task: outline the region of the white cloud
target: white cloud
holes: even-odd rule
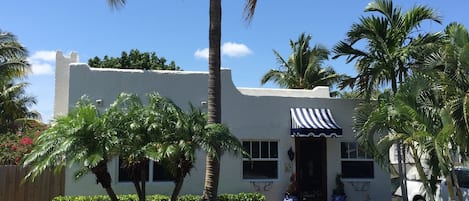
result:
[[[231,57],[241,57],[246,56],[252,54],[252,50],[248,48],[245,44],[231,42],[227,42],[221,45],[221,54],[224,55]],[[203,49],[197,49],[197,50],[194,54],[195,57],[198,58],[208,59],[209,51],[208,47]]]
[[[55,59],[56,52],[54,51],[47,51],[43,50],[41,51],[37,51],[32,54],[33,55],[28,58],[29,63],[31,64],[32,74],[35,75],[50,75],[54,73]]]
[[[246,56],[252,53],[252,52],[246,45],[238,43],[230,42],[226,42],[228,43],[224,43],[221,48],[222,54],[222,55],[226,55],[232,57],[241,57]]]
[[[198,58],[208,59],[209,53],[209,49],[207,48],[203,48],[205,49],[197,49],[197,50],[194,54],[195,57]]]

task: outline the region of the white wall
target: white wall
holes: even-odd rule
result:
[[[231,79],[231,71],[227,69],[222,69],[222,121],[229,125],[230,129],[239,139],[270,140],[278,140],[279,152],[279,178],[265,183],[257,183],[261,188],[260,192],[267,195],[267,200],[281,200],[292,172],[288,167],[292,165],[286,153],[293,144],[293,140],[290,136],[290,107],[329,108],[338,124],[343,128],[343,138],[327,138],[327,185],[328,199],[330,199],[332,190],[335,185],[335,175],[340,172],[340,141],[354,141],[354,135],[352,131],[352,113],[357,102],[352,100],[336,99],[329,98],[329,89],[323,87],[312,90],[256,89],[236,89]],[[207,72],[126,70],[89,68],[86,64],[75,63],[68,66],[63,57],[57,55],[57,71],[65,71],[65,73],[57,73],[56,89],[68,85],[68,93],[62,93],[56,97],[55,113],[59,114],[71,108],[82,95],[86,95],[92,100],[102,99],[103,103],[102,109],[111,104],[120,92],[136,93],[142,97],[148,92],[156,92],[171,99],[182,108],[188,108],[188,102],[203,108],[207,107],[203,104],[207,99]],[[219,189],[219,193],[232,193],[256,191],[255,186],[249,181],[242,181],[242,159],[226,154],[221,160],[221,173]],[[95,194],[106,194],[96,183],[92,176],[88,176],[78,181],[74,181],[72,177],[73,169],[67,171],[65,194],[70,195]],[[181,194],[201,194],[203,189],[203,182],[205,171],[205,154],[199,151],[196,164],[190,175],[186,179]],[[370,181],[369,197],[373,200],[385,200],[391,197],[389,175],[381,171],[375,163],[375,179]],[[147,184],[147,193],[159,193],[170,194],[173,186],[172,182],[160,182]],[[355,192],[347,180],[345,184],[349,201],[363,200],[367,192]],[[118,193],[134,193],[133,185],[114,182],[113,186]],[[109,167],[112,177],[117,178],[117,162],[113,161]],[[59,77],[66,76],[69,69],[69,80]],[[64,100],[68,101],[68,105],[62,104]]]

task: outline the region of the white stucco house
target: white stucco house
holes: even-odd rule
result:
[[[233,133],[242,141],[245,148],[251,154],[252,159],[236,157],[226,154],[221,159],[220,193],[259,192],[266,195],[268,201],[277,201],[282,199],[290,177],[294,172],[305,199],[321,201],[331,200],[332,191],[335,187],[336,174],[342,174],[348,201],[379,200],[391,200],[391,187],[389,174],[384,171],[356,145],[352,125],[352,114],[357,102],[352,100],[330,98],[328,87],[317,87],[312,90],[271,89],[253,88],[238,88],[233,85],[230,69],[222,69],[222,122],[228,125]],[[155,71],[90,68],[87,64],[79,63],[77,54],[73,53],[66,57],[58,51],[56,61],[55,103],[54,112],[56,116],[66,114],[81,96],[85,94],[103,110],[122,92],[135,93],[142,97],[151,92],[156,92],[171,99],[182,108],[189,109],[189,103],[206,109],[208,72],[170,71]],[[66,170],[65,195],[74,195],[106,194],[104,190],[97,185],[93,176],[89,175],[76,182],[73,178],[73,168]],[[202,151],[197,154],[197,162],[190,175],[186,178],[181,194],[201,194],[204,187],[205,157]],[[174,184],[166,178],[158,177],[160,170],[156,164],[150,164],[149,179],[147,186],[147,193],[170,194]],[[126,181],[119,169],[118,160],[110,162],[109,169],[113,179],[113,188],[120,194],[135,193],[132,184]]]

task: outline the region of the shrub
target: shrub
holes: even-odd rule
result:
[[[240,193],[238,194],[223,194],[219,195],[219,201],[265,201],[265,196],[259,193]],[[109,196],[100,195],[95,196],[62,196],[56,197],[51,201],[110,201]],[[198,195],[183,195],[178,198],[178,201],[200,201],[202,196]],[[151,195],[147,197],[147,201],[169,201],[171,197],[164,195]],[[118,197],[120,201],[138,201],[137,195],[134,194],[130,195],[119,195]]]

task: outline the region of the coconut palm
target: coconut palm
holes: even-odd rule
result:
[[[209,7],[209,63],[208,86],[208,123],[221,123],[221,93],[220,72],[221,58],[220,54],[221,46],[221,19],[222,15],[221,4],[221,0],[210,0]],[[219,171],[220,165],[216,158],[210,158],[211,154],[208,154],[206,160],[206,176],[204,188],[203,199],[212,201],[217,200],[219,176]],[[257,0],[246,0],[244,11],[245,20],[249,22],[252,20],[257,3]],[[126,4],[126,0],[106,0],[111,6],[117,8]]]
[[[79,178],[88,172],[92,172],[96,176],[96,180],[106,191],[112,201],[117,201],[118,199],[111,186],[111,177],[108,171],[107,166],[108,162],[116,155],[113,152],[118,141],[114,131],[110,128],[106,128],[102,116],[95,106],[86,98],[82,98],[77,103],[73,109],[65,116],[57,118],[51,127],[46,130],[41,136],[39,136],[31,153],[27,154],[24,161],[24,166],[31,168],[25,178],[32,180],[49,168],[54,168],[57,173],[64,166],[78,165],[79,169],[75,174],[75,179]]]
[[[37,103],[35,97],[29,96],[25,94],[25,89],[28,85],[28,83],[20,82],[22,83],[15,83],[11,81],[5,83],[0,81],[0,133],[5,133],[7,132],[16,133],[20,126],[19,122],[23,119],[39,119],[40,117],[39,113],[30,110],[29,107]]]
[[[442,35],[438,33],[422,33],[415,35],[420,32],[418,29],[423,22],[430,21],[441,23],[440,18],[434,10],[425,6],[417,5],[405,12],[399,7],[394,7],[392,0],[377,0],[372,2],[365,8],[365,12],[371,12],[371,15],[361,17],[359,23],[355,23],[347,33],[347,38],[334,46],[333,51],[336,55],[332,58],[347,56],[346,63],[356,61],[355,66],[358,72],[357,76],[343,81],[340,87],[343,88],[347,86],[354,87],[356,86],[359,92],[369,98],[371,93],[376,90],[381,86],[390,85],[393,93],[397,93],[398,82],[402,82],[409,73],[416,57],[421,57],[421,53],[428,51],[429,47],[434,47],[436,43],[440,42]],[[363,42],[366,44],[364,50],[358,48],[362,47]]]
[[[330,66],[324,66],[324,61],[328,60],[329,52],[324,46],[316,45],[311,48],[309,43],[312,37],[303,33],[299,37],[297,41],[290,40],[291,53],[288,59],[284,59],[277,51],[273,50],[274,53],[280,66],[280,69],[271,69],[265,74],[261,80],[261,84],[264,84],[270,81],[277,83],[281,87],[296,89],[312,89],[317,86],[330,86],[336,83],[344,77],[344,76],[337,74]]]
[[[24,77],[29,70],[29,65],[26,60],[28,53],[25,47],[19,43],[15,35],[8,32],[4,32],[0,30],[0,81],[8,81],[14,78]]]

